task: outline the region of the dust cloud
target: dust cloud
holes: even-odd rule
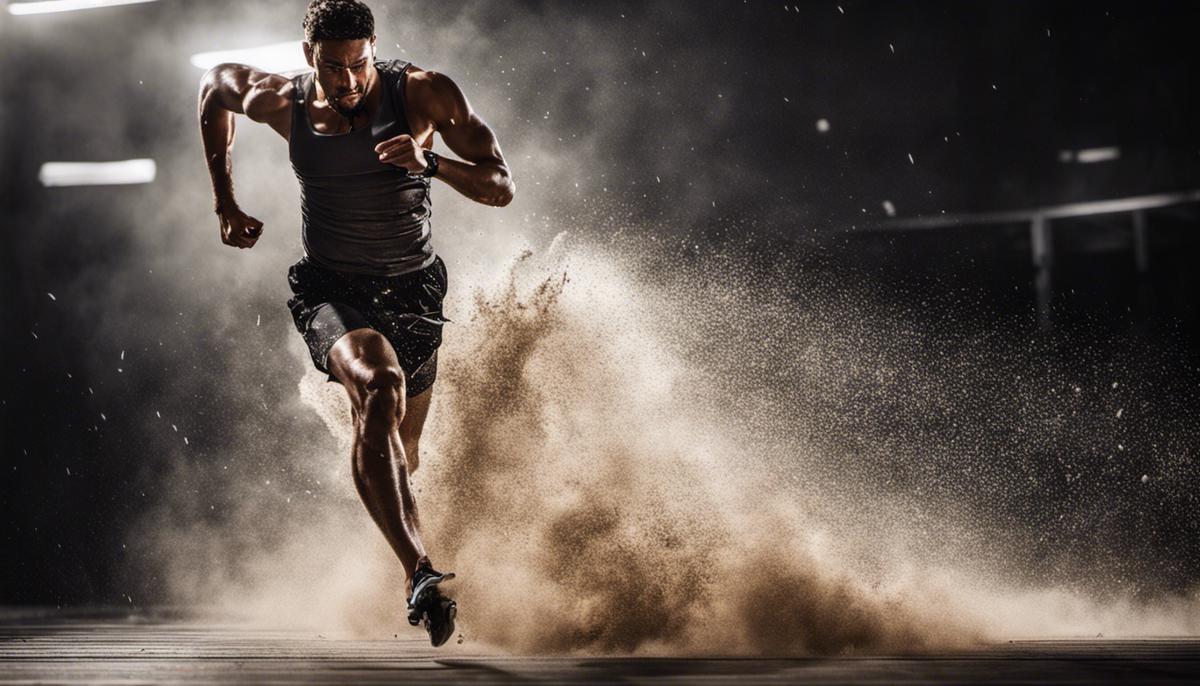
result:
[[[404,58],[454,76],[499,135],[522,191],[503,212],[453,198],[438,202],[435,245],[450,266],[449,324],[416,481],[430,553],[439,567],[456,571],[464,650],[617,654],[830,654],[947,650],[1008,637],[1197,634],[1196,384],[1164,377],[1197,367],[1127,344],[1034,341],[1020,328],[958,322],[922,291],[893,301],[863,285],[872,279],[803,260],[809,246],[760,251],[700,233],[695,225],[718,224],[723,236],[822,233],[840,241],[844,199],[897,180],[888,165],[864,163],[820,142],[767,163],[736,134],[759,85],[744,79],[742,62],[722,59],[741,34],[666,2],[635,22],[601,7],[583,21],[578,7],[379,2],[380,58]],[[87,444],[103,445],[122,481],[111,490],[123,545],[103,557],[130,606],[166,602],[227,612],[268,624],[388,638],[403,631],[403,575],[355,493],[349,471],[349,410],[343,391],[314,369],[286,311],[286,267],[300,255],[298,189],[287,181],[287,148],[273,131],[238,119],[234,167],[243,208],[267,223],[253,252],[221,246],[196,126],[194,53],[298,39],[303,0],[254,3],[162,3],[140,31],[124,98],[112,98],[110,80],[63,77],[89,107],[60,109],[37,128],[47,152],[87,131],[126,132],[88,154],[154,157],[160,176],[155,185],[57,194],[14,222],[30,224],[13,253],[22,264],[68,264],[54,280],[28,279],[28,300],[53,290],[63,319],[41,321],[39,348],[81,358],[54,362],[89,401]],[[858,73],[857,60],[817,60],[820,69],[798,70],[788,54],[768,73],[777,106],[795,89],[816,117],[838,108],[866,131],[894,131],[891,113],[868,88],[854,104],[840,85]],[[65,65],[100,64],[104,45],[124,62],[125,46],[49,23],[31,28]],[[672,217],[663,227],[606,216],[605,198],[640,198],[639,216]],[[656,98],[630,98],[626,73],[653,80]],[[839,36],[814,54],[842,55],[842,35],[808,21],[816,39]],[[762,226],[729,226],[738,198]],[[796,222],[781,189],[809,190]],[[712,165],[713,154],[751,162],[735,175]],[[998,308],[959,302],[984,321]],[[660,41],[664,24],[687,40]],[[583,206],[596,216],[559,217]]]
[[[463,650],[553,654],[764,655],[912,653],[961,649],[1015,637],[1195,634],[1200,598],[1187,592],[1154,596],[1098,592],[1072,569],[1040,570],[1038,538],[1062,532],[1012,523],[1013,504],[1036,497],[1020,468],[988,451],[1012,449],[1005,436],[1032,426],[1034,448],[1062,439],[1028,419],[1060,406],[1056,395],[984,383],[1024,369],[1018,350],[972,334],[997,360],[987,361],[965,344],[940,353],[939,365],[920,363],[941,334],[879,308],[870,295],[829,277],[829,270],[779,262],[774,270],[735,248],[703,255],[649,238],[626,237],[620,249],[562,232],[547,248],[513,256],[507,272],[491,282],[460,283],[451,265],[449,310],[462,312],[448,330],[416,475],[426,545],[437,567],[455,571]],[[298,411],[319,417],[336,449],[314,436],[306,453],[282,456],[326,490],[292,496],[308,503],[281,518],[252,482],[238,488],[233,512],[213,522],[179,514],[202,508],[199,490],[172,492],[172,516],[157,517],[146,526],[176,602],[213,607],[269,624],[306,625],[325,633],[383,637],[413,630],[402,623],[403,576],[355,495],[349,473],[349,407],[340,388],[309,368],[299,383]],[[1025,408],[964,438],[936,419],[954,407],[955,423],[985,412],[1001,414],[1001,404]],[[296,338],[289,348],[300,369],[305,353]]]
[[[636,286],[602,261],[575,254],[523,292],[515,279],[492,298],[479,294],[465,348],[443,378],[446,411],[432,433],[439,436],[426,505],[432,540],[452,553],[447,563],[460,570],[463,607],[488,607],[471,626],[484,639],[524,651],[615,651],[780,653],[855,649],[898,650],[957,641],[967,626],[946,616],[957,632],[937,629],[899,596],[865,590],[830,561],[781,492],[755,480],[754,456],[745,453],[738,438],[678,401],[678,386],[694,382],[688,361],[669,352],[655,338],[654,309],[638,299]],[[711,395],[709,411],[717,415],[737,398]],[[538,274],[537,262],[527,253],[516,266]]]

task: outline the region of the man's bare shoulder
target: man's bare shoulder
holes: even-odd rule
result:
[[[251,68],[252,72],[248,81],[251,86],[250,94],[257,95],[269,100],[278,106],[290,104],[296,88],[295,75],[266,72]]]
[[[259,83],[262,87],[271,89],[279,95],[290,97],[297,84],[296,77],[310,70],[301,70],[293,72],[275,73],[262,72],[267,75]]]
[[[455,109],[461,96],[461,91],[451,78],[444,73],[424,69],[414,64],[409,66],[406,87],[409,102],[421,108],[423,114],[434,122],[444,121]]]
[[[208,70],[204,77],[204,81],[213,86],[244,96],[252,89],[257,89],[263,93],[290,96],[294,85],[294,77],[304,70],[281,74],[265,71],[251,65],[236,63],[221,63]]]
[[[410,96],[425,95],[428,93],[431,80],[434,73],[418,66],[414,64],[410,63],[406,72],[406,80],[405,87],[406,91]]]
[[[293,75],[266,72],[251,67],[247,75],[247,88],[243,102],[246,115],[252,120],[268,124],[287,137],[283,130],[289,119],[295,91],[297,86]]]

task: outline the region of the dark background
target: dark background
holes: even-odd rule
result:
[[[496,132],[519,180],[518,200],[501,212],[464,207],[443,188],[435,222],[440,251],[463,265],[487,262],[489,241],[546,240],[564,223],[601,236],[613,215],[669,241],[706,247],[738,242],[754,254],[798,254],[898,307],[928,314],[931,329],[952,318],[959,327],[947,345],[975,330],[1030,341],[1030,366],[1076,363],[1100,386],[1113,365],[1126,365],[1155,424],[1139,431],[1149,444],[1167,425],[1175,483],[1147,502],[1098,486],[1080,496],[1089,513],[1108,500],[1112,516],[1088,525],[1123,531],[1117,551],[1152,591],[1184,589],[1197,578],[1195,470],[1197,377],[1197,208],[1193,202],[1150,212],[1150,273],[1135,272],[1128,214],[1070,220],[1056,227],[1053,325],[1037,327],[1027,227],[1018,223],[905,232],[885,220],[1021,209],[1200,188],[1195,4],[1165,2],[816,2],[374,2],[382,58],[401,57],[452,76]],[[220,246],[194,119],[200,70],[189,64],[190,54],[299,39],[304,2],[166,2],[44,16],[0,16],[0,144],[5,245],[0,252],[0,407],[4,463],[0,603],[153,602],[155,580],[130,577],[128,528],[153,503],[173,459],[212,461],[248,438],[229,422],[255,417],[262,461],[286,449],[269,438],[313,419],[280,410],[295,381],[252,364],[291,336],[282,273],[299,252],[295,185],[280,141],[240,120],[234,166],[243,207],[267,221],[274,247],[239,255]],[[36,182],[39,165],[52,160],[115,160],[154,157],[159,178],[140,187],[44,188]],[[1052,529],[1074,500],[1049,488],[1021,491],[1006,502],[1010,517]],[[1119,160],[1086,165],[1060,163],[1059,151],[1118,145]],[[1161,456],[1148,453],[1127,469],[1134,478]]]

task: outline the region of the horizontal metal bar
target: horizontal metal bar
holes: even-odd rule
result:
[[[1035,218],[1056,219],[1140,211],[1200,201],[1200,189],[1181,192],[1156,194],[1116,199],[1075,203],[1024,210],[909,217],[903,217],[884,220],[872,225],[860,226],[859,231],[875,231],[923,229],[996,224],[1022,224],[1032,222]]]

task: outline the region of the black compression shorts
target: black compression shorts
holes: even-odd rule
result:
[[[438,255],[433,262],[423,269],[393,277],[382,277],[334,271],[317,266],[303,257],[289,268],[288,279],[293,295],[287,303],[298,331],[302,334],[316,369],[328,375],[328,381],[338,381],[327,368],[327,357],[334,344],[349,331],[365,327],[378,331],[392,344],[406,379],[406,396],[415,396],[430,387],[436,378],[436,352],[441,343],[443,322],[442,304],[449,281],[444,262]]]

